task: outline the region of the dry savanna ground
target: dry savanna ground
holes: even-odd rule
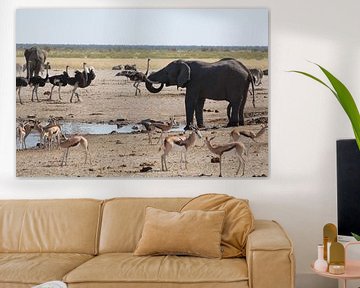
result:
[[[219,166],[213,154],[206,148],[202,139],[197,139],[194,147],[190,148],[187,154],[188,168],[180,167],[180,151],[171,151],[167,159],[169,171],[161,171],[160,157],[163,152],[157,143],[160,133],[153,134],[153,144],[148,144],[148,135],[140,130],[133,133],[124,134],[116,133],[97,135],[84,135],[88,140],[92,160],[92,164],[84,164],[84,154],[80,147],[71,148],[67,166],[60,166],[63,150],[56,148],[51,150],[40,148],[21,149],[16,151],[16,175],[23,177],[59,176],[79,177],[77,176],[96,177],[120,176],[127,177],[214,177],[219,175]],[[43,93],[51,88],[50,84],[38,89],[40,102],[31,102],[31,88],[27,87],[21,90],[23,105],[17,101],[16,107],[17,117],[22,119],[35,118],[40,120],[45,124],[50,115],[61,118],[66,121],[93,123],[107,123],[121,118],[132,125],[146,118],[167,121],[172,115],[181,124],[185,124],[184,88],[177,91],[176,87],[165,87],[159,94],[152,94],[146,90],[144,83],[140,84],[141,95],[134,96],[135,89],[131,82],[122,77],[113,76],[119,71],[114,71],[110,68],[119,64],[136,63],[139,71],[145,71],[146,59],[85,59],[88,65],[96,68],[96,78],[90,86],[84,89],[78,89],[82,102],[69,103],[72,87],[63,87],[62,92],[62,100],[58,99],[57,89],[54,90],[53,100],[49,101]],[[201,131],[202,136],[215,136],[214,144],[226,143],[230,141],[230,132],[233,128],[225,128],[227,121],[226,110],[227,102],[206,100],[204,118],[207,128]],[[268,130],[255,141],[245,137],[241,138],[247,148],[245,177],[267,176],[269,172],[268,161]],[[245,125],[240,129],[256,132],[260,130],[262,124],[268,124],[268,77],[264,76],[262,85],[256,87],[256,109],[252,105],[252,96],[248,95],[245,111]],[[51,64],[50,75],[59,74],[69,65],[71,76],[75,69],[81,69],[84,58],[55,58],[49,60]],[[233,151],[223,154],[223,177],[234,177],[238,165],[238,161]],[[249,67],[267,68],[267,60],[248,59],[242,62]],[[172,59],[153,59],[150,63],[150,70],[154,71],[167,65]],[[219,59],[202,59],[203,61],[212,62]],[[23,63],[22,58],[18,58],[17,63]],[[170,135],[180,134],[171,131]]]

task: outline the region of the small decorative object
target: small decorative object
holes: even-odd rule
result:
[[[323,228],[323,237],[324,255],[324,259],[327,260],[328,263],[330,263],[329,259],[330,259],[328,252],[330,251],[331,244],[334,242],[337,242],[337,228],[334,224],[330,223],[327,223]]]
[[[326,256],[326,260],[328,263],[329,265],[330,263],[330,256],[331,252],[330,254],[330,249],[332,242],[328,241],[327,243],[327,247],[326,252],[327,250]]]
[[[355,102],[351,94],[344,84],[328,71],[325,68],[315,63],[314,64],[318,66],[328,79],[332,85],[330,86],[318,78],[308,73],[300,71],[289,71],[304,75],[320,83],[329,89],[335,96],[343,108],[347,115],[352,125],[354,133],[359,150],[360,150],[360,114],[357,107]]]
[[[335,242],[331,243],[330,252],[329,272],[329,273],[336,274],[341,274],[345,273],[345,251],[344,247],[341,243]]]
[[[315,262],[314,265],[314,269],[321,272],[327,272],[328,266],[327,260],[326,262],[324,259],[324,246],[323,244],[319,244],[318,247],[318,258]]]
[[[343,265],[330,264],[329,267],[329,273],[337,275],[344,274],[345,272],[345,266]]]

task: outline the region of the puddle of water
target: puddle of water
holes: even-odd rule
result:
[[[144,126],[139,124],[130,124],[120,127],[115,124],[101,123],[94,123],[72,122],[60,122],[61,127],[64,134],[67,135],[80,134],[84,135],[88,134],[95,135],[103,135],[109,134],[114,131],[117,133],[127,134],[139,131],[145,130]],[[27,148],[32,148],[37,147],[40,140],[40,134],[35,130],[33,130],[26,139]],[[179,125],[178,127],[175,127],[169,131],[171,132],[183,132],[185,125]],[[16,147],[19,148],[19,146]]]

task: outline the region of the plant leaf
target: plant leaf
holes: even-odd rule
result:
[[[318,66],[328,79],[333,87],[332,88],[324,82],[318,78],[308,73],[301,71],[293,70],[288,72],[292,72],[304,75],[320,83],[329,89],[334,95],[337,99],[347,115],[351,122],[354,133],[359,150],[360,150],[360,115],[355,102],[351,94],[344,84],[328,71],[325,68],[315,63],[314,64]]]
[[[322,71],[327,77],[334,88],[338,96],[338,100],[347,114],[351,122],[359,149],[360,149],[360,115],[355,102],[351,94],[344,84],[328,71],[320,65],[316,64]]]
[[[360,235],[354,234],[356,233],[351,233],[354,238],[358,241],[360,241]]]
[[[338,96],[334,90],[324,82],[318,78],[306,72],[295,70],[291,70],[287,72],[291,72],[301,74],[306,76],[320,83],[329,89],[336,97],[337,99],[338,97]]]

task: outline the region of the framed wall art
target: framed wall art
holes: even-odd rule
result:
[[[18,9],[16,16],[16,123],[17,130],[16,153],[16,173],[18,177],[52,177],[56,176],[75,177],[235,177],[240,179],[251,177],[265,177],[269,176],[268,121],[269,82],[268,63],[268,9]]]

